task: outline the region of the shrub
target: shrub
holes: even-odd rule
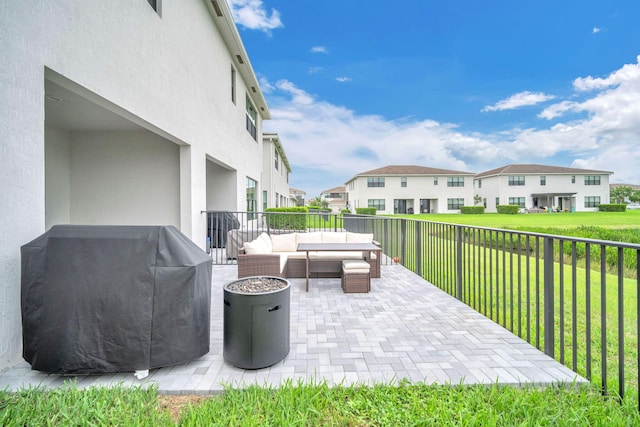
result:
[[[339,212],[343,214],[347,213],[348,214],[352,212],[348,209],[343,209]]]
[[[269,208],[265,209],[265,213],[267,213],[268,228],[280,229],[303,230],[307,229],[307,215],[301,215],[299,214],[308,212],[307,207],[286,207],[284,208]]]
[[[501,214],[516,214],[518,213],[520,208],[519,205],[498,205],[497,208],[497,212]]]
[[[600,204],[599,207],[599,211],[604,212],[625,212],[626,210],[626,205],[624,204]]]
[[[376,208],[371,207],[367,207],[365,208],[356,208],[356,214],[369,215],[376,215]]]
[[[461,209],[461,213],[464,214],[483,214],[485,210],[484,206],[462,206]]]

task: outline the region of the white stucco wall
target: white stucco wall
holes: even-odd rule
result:
[[[384,214],[394,214],[394,199],[411,200],[410,206],[414,209],[414,213],[419,213],[421,199],[427,199],[432,200],[431,209],[439,213],[459,213],[460,209],[454,210],[448,210],[448,199],[457,198],[463,198],[465,207],[473,205],[473,176],[464,176],[464,187],[447,187],[447,175],[438,176],[438,185],[433,184],[435,176],[415,176],[407,175],[407,187],[401,187],[401,176],[385,176],[385,187],[367,187],[367,176],[358,177],[353,181],[346,184],[346,190],[351,208],[354,213],[356,208],[367,207],[369,199],[385,199],[385,210],[377,213]]]
[[[288,206],[289,192],[289,185],[287,179],[287,169],[280,154],[278,156],[278,170],[275,169],[275,158],[276,146],[267,138],[263,138],[262,190],[267,192],[267,208],[280,207],[284,207]],[[263,207],[262,193],[261,192],[259,201],[260,209]]]
[[[244,49],[229,51],[205,0],[163,1],[161,17],[143,0],[56,0],[7,0],[0,3],[0,50],[3,59],[0,74],[0,203],[2,209],[0,227],[0,369],[18,359],[21,352],[20,301],[20,246],[40,235],[50,223],[66,222],[103,223],[178,223],[183,232],[203,247],[206,227],[207,194],[215,183],[207,179],[207,158],[216,159],[233,171],[237,179],[218,191],[236,192],[223,200],[228,209],[230,200],[236,200],[236,209],[244,209],[245,176],[260,177],[262,148],[245,130],[245,93],[250,93],[240,68],[237,77],[237,101],[235,105],[230,100],[230,71],[236,55]],[[87,129],[86,139],[75,129],[54,129],[45,133],[45,78],[125,118],[156,135],[144,133],[132,147],[110,135],[91,133],[105,129]],[[149,218],[149,211],[157,208],[169,210]],[[95,192],[99,190],[112,205],[103,204]],[[157,171],[151,164],[157,161],[165,171]],[[118,165],[113,160],[121,162],[131,155],[131,162]],[[160,182],[167,187],[167,195],[160,191]],[[259,116],[257,127],[260,141],[261,120]],[[133,179],[138,184],[125,188]],[[96,168],[110,166],[96,174]]]

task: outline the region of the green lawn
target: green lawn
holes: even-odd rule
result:
[[[186,426],[411,426],[423,425],[444,426],[510,426],[557,425],[620,426],[640,425],[640,414],[632,400],[622,400],[604,397],[596,390],[586,387],[551,387],[541,388],[500,386],[496,385],[478,386],[407,384],[337,387],[320,384],[303,385],[289,382],[278,388],[252,386],[246,389],[228,389],[222,394],[208,397],[158,396],[157,391],[123,387],[78,389],[73,386],[66,386],[55,390],[31,389],[11,393],[0,391],[0,425],[7,426]],[[187,402],[170,413],[164,408],[175,409],[178,402]]]
[[[521,214],[514,215],[489,213],[473,215],[467,214],[427,214],[405,215],[394,215],[394,217],[402,217],[448,223],[469,225],[493,228],[522,229],[535,228],[567,228],[585,226],[589,226],[609,228],[640,228],[640,210],[632,210],[624,212],[583,212],[563,213]]]

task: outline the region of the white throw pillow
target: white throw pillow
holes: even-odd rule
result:
[[[373,233],[361,233],[347,232],[347,243],[372,243],[373,239]]]
[[[243,246],[246,254],[262,254],[269,253],[267,250],[266,244],[262,241],[258,239],[255,240],[251,242],[245,242]]]
[[[272,235],[271,234],[272,252],[296,252],[296,237],[295,233],[286,233],[288,234]]]
[[[322,232],[322,243],[346,243],[346,233],[342,232]]]
[[[267,233],[263,232],[264,233],[261,233],[257,240],[259,240],[264,243],[267,253],[271,253],[272,251],[272,242],[270,237]]]

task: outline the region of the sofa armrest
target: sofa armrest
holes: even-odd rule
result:
[[[279,254],[245,254],[243,249],[240,249],[238,253],[237,263],[238,269],[238,278],[254,276],[259,276],[286,277],[286,263],[282,269],[281,266],[281,258]]]

